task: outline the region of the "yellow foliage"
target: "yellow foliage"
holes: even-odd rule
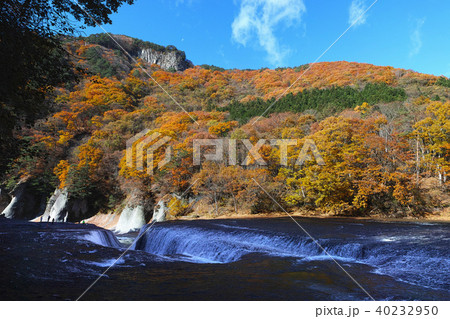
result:
[[[218,136],[224,136],[231,130],[238,125],[238,122],[236,121],[232,121],[228,122],[222,122],[209,127],[208,131],[210,132],[208,133]]]
[[[410,136],[423,144],[425,151],[421,158],[420,166],[425,170],[435,173],[441,177],[442,180],[444,174],[449,174],[450,170],[450,102],[443,103],[441,102],[432,102],[427,105],[426,111],[427,117],[414,125],[414,130]]]
[[[59,131],[58,133],[60,134],[59,138],[57,142],[58,144],[62,145],[66,145],[69,140],[73,138],[73,136],[70,132],[64,131]]]
[[[354,110],[358,112],[359,112],[364,115],[372,110],[372,106],[371,106],[366,102],[365,102],[360,105],[356,106]]]
[[[189,203],[184,199],[180,199],[174,196],[170,201],[168,205],[169,209],[168,213],[174,217],[186,215],[189,211],[190,207]]]
[[[60,182],[59,187],[61,189],[63,189],[65,187],[66,187],[67,176],[70,168],[69,162],[65,160],[61,160],[58,164],[54,169],[54,173],[58,178]]]
[[[309,137],[314,141],[325,162],[325,166],[319,166],[314,159],[305,162],[300,171],[297,167],[281,169],[278,177],[285,180],[290,190],[285,198],[286,202],[293,204],[305,202],[312,202],[318,207],[324,210],[336,213],[353,212],[366,209],[374,197],[394,198],[405,205],[413,199],[408,193],[412,188],[412,183],[407,174],[403,173],[403,169],[391,155],[395,150],[386,151],[383,146],[384,142],[383,138],[379,136],[375,118],[364,120],[339,117],[330,117],[321,122],[318,131]],[[293,147],[291,151],[295,153],[299,150]],[[293,157],[288,154],[289,158]]]

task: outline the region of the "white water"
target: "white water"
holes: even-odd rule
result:
[[[251,253],[261,253],[275,256],[288,257],[304,257],[319,256],[330,258],[323,250],[308,237],[291,237],[267,233],[260,231],[241,231],[242,227],[238,230],[223,231],[215,229],[211,230],[193,227],[180,226],[182,227],[155,227],[149,230],[138,243],[135,243],[134,248],[146,251],[159,256],[185,256],[201,262],[225,263],[234,262]],[[336,258],[358,258],[363,254],[364,248],[360,243],[352,243],[331,247],[324,247],[330,255]]]
[[[433,288],[443,288],[448,289],[448,269],[450,269],[450,259],[445,250],[435,249],[433,245],[423,245],[427,240],[426,235],[417,235],[407,234],[395,236],[358,236],[343,239],[335,238],[318,238],[318,242],[326,251],[322,250],[312,239],[301,233],[293,236],[265,230],[229,225],[211,224],[206,227],[191,226],[172,224],[161,224],[149,228],[145,227],[140,232],[147,231],[140,240],[133,245],[134,249],[142,250],[155,255],[199,263],[226,263],[235,262],[250,254],[254,253],[277,257],[292,257],[297,258],[298,262],[307,262],[315,260],[329,260],[334,259],[340,262],[350,262],[367,264],[374,267],[373,272],[392,276],[407,282]],[[363,234],[366,229],[362,228]]]
[[[119,242],[114,234],[108,230],[102,230],[98,229],[100,230],[92,230],[86,235],[81,238],[88,241],[89,241],[95,244],[107,247],[120,248],[121,248],[120,242]]]

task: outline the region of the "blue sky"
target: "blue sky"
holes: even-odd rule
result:
[[[163,45],[171,44],[186,52],[187,57],[195,64],[212,64],[226,68],[253,69],[264,67],[296,66],[314,61],[359,17],[358,21],[348,31],[319,61],[351,61],[393,66],[431,74],[450,76],[450,0],[378,0],[365,15],[360,15],[376,0],[136,0],[134,5],[121,7],[112,17],[113,24],[103,26],[110,33],[127,35]],[[89,34],[102,32],[101,28],[87,28],[84,33]]]

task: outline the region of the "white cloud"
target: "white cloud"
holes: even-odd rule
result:
[[[366,23],[367,16],[364,12],[367,10],[367,6],[365,1],[363,0],[353,0],[349,8],[349,18],[348,22],[350,25],[354,25],[355,27]]]
[[[410,57],[417,55],[420,51],[422,47],[422,27],[425,22],[425,18],[416,19],[414,28],[410,35],[411,47],[409,54]]]
[[[267,52],[269,62],[277,66],[282,64],[287,51],[281,49],[277,38],[274,33],[277,26],[283,23],[288,26],[301,21],[301,15],[307,10],[302,0],[242,0],[239,14],[234,20],[232,24],[232,39],[245,46],[253,37],[256,37],[260,46]]]

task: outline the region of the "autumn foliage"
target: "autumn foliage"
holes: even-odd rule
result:
[[[279,205],[289,210],[310,210],[336,214],[367,215],[372,213],[397,215],[416,214],[432,211],[420,191],[421,180],[435,178],[444,192],[449,188],[450,154],[450,106],[448,89],[439,78],[394,68],[346,62],[320,63],[293,68],[270,70],[224,70],[196,66],[181,72],[170,72],[140,62],[127,72],[123,69],[114,76],[88,75],[75,87],[57,89],[54,114],[23,130],[23,154],[10,165],[10,178],[24,177],[67,190],[71,196],[100,199],[99,209],[113,209],[133,189],[157,199],[172,193],[173,217],[195,213],[197,200],[206,202],[214,216],[224,213],[254,213],[280,211]],[[202,160],[201,165],[193,165],[193,139],[215,139],[234,140],[238,165],[230,165],[228,148],[221,163]],[[303,146],[313,140],[325,164],[319,166],[311,150],[306,150],[306,159],[299,165],[298,158]],[[261,165],[251,157],[245,162],[249,146],[255,146],[262,138],[266,141],[257,149],[266,165]],[[270,142],[275,139],[289,139],[297,141],[286,148],[286,163],[280,163],[281,147]],[[86,52],[97,45],[74,43],[74,54],[84,57],[79,63],[87,64]],[[104,48],[105,58],[113,64],[116,58],[110,50]],[[141,65],[164,88],[166,93],[140,69]],[[127,141],[141,133],[130,147],[127,156]],[[164,139],[164,146],[151,151],[153,146]],[[170,150],[171,160],[163,166],[158,165],[164,161]],[[208,147],[201,152],[213,152],[214,148]],[[420,92],[410,87],[422,86]],[[288,95],[280,96],[289,87]],[[259,117],[270,106],[270,111]]]

